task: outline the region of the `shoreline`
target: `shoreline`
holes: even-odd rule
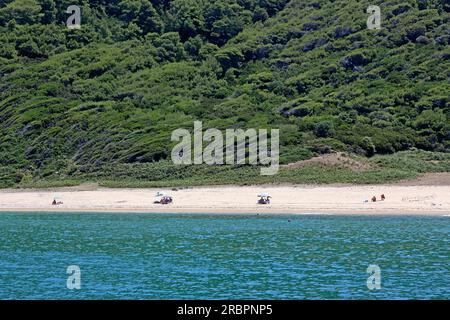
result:
[[[69,212],[84,213],[147,213],[178,214],[182,213],[193,214],[226,214],[321,215],[370,215],[374,216],[389,215],[442,216],[450,215],[450,185],[422,186],[389,184],[391,185],[350,185],[332,186],[328,185],[256,186],[227,186],[195,187],[175,190],[165,189],[112,189],[89,186],[58,188],[43,190],[18,190],[8,189],[0,190],[0,212],[53,212],[65,213]],[[153,204],[154,196],[158,190],[172,196],[175,203],[167,205]],[[257,195],[263,191],[272,195],[272,203],[268,205],[257,205]],[[370,199],[375,195],[379,200],[381,194],[385,194],[386,201],[371,202]],[[51,206],[52,198],[58,198],[64,205]]]
[[[36,209],[10,209],[6,208],[0,210],[0,215],[6,213],[13,213],[26,214],[30,213],[35,214],[43,213],[48,214],[107,214],[116,215],[137,214],[170,215],[204,215],[243,216],[359,216],[382,217],[395,216],[414,217],[450,217],[450,212],[436,211],[429,211],[425,212],[419,211],[408,211],[400,212],[396,210],[394,211],[372,212],[366,211],[344,211],[340,212],[335,210],[315,212],[305,211],[306,212],[296,211],[285,211],[281,212],[269,210],[267,211],[256,211],[252,212],[248,211],[230,210],[229,211],[223,210],[200,210],[194,211],[174,209],[176,210],[158,210],[160,211],[150,210],[146,211],[134,209],[129,210],[117,209],[91,209],[87,210],[77,209],[50,209],[46,210]]]

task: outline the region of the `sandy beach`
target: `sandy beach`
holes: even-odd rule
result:
[[[411,215],[450,215],[450,185],[403,185],[365,185],[321,186],[244,186],[201,187],[177,190],[163,189],[110,189],[85,186],[44,190],[0,190],[0,211],[41,211],[70,212],[143,212],[166,213],[212,213],[287,214],[338,214]],[[162,191],[173,196],[174,203],[167,205],[153,204],[156,191]],[[271,205],[257,205],[257,193],[266,192],[272,196]],[[370,199],[375,195],[379,201],[381,193],[386,195],[386,201],[371,202]],[[55,196],[64,204],[56,206],[51,205]]]

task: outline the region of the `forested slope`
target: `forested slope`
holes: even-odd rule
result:
[[[64,182],[126,178],[130,181],[181,181],[197,183],[236,183],[246,176],[249,182],[287,182],[370,181],[401,178],[418,171],[450,171],[450,6],[447,0],[388,1],[377,3],[352,0],[291,0],[207,0],[79,1],[82,11],[82,29],[68,31],[66,8],[74,1],[32,0],[0,0],[0,186],[27,185],[40,181]],[[282,163],[294,162],[332,151],[343,151],[375,164],[369,176],[322,167],[318,170],[285,172],[268,180],[260,180],[254,168],[205,167],[177,168],[170,163],[171,131],[178,128],[192,128],[194,120],[202,120],[205,128],[280,128]],[[380,5],[382,15],[382,30],[368,30],[366,9],[371,4]],[[398,165],[406,154],[419,168]]]

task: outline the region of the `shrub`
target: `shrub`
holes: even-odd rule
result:
[[[333,122],[329,121],[318,122],[314,127],[314,132],[317,137],[332,137],[335,133],[334,125]]]

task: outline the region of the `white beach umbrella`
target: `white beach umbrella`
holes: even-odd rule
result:
[[[262,193],[258,194],[258,197],[270,197],[270,194],[268,193]]]

